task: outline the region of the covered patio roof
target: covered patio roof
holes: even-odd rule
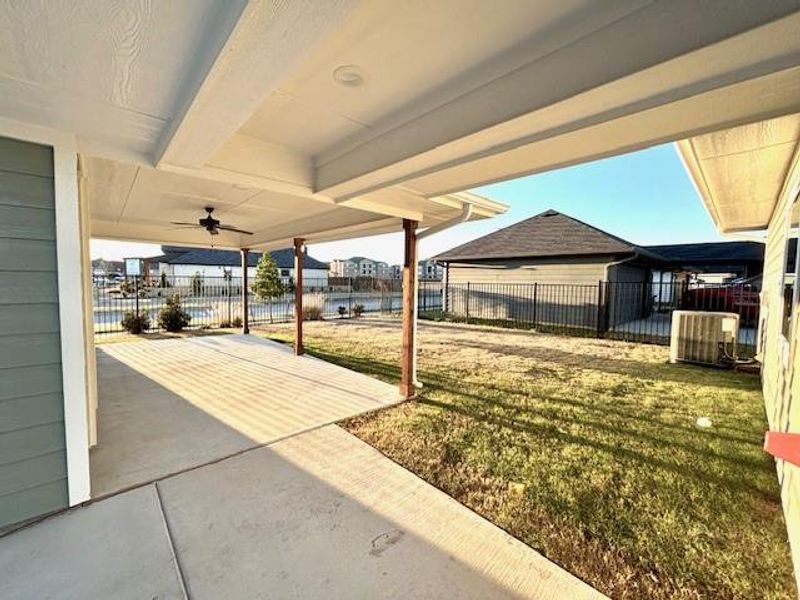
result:
[[[215,206],[218,216],[256,235],[217,235],[216,246],[268,249],[283,246],[296,237],[317,242],[400,230],[403,218],[430,227],[457,215],[465,202],[474,205],[471,219],[490,217],[505,210],[502,205],[471,195],[451,194],[484,183],[568,165],[800,110],[800,5],[792,0],[757,2],[652,2],[647,0],[506,2],[502,9],[478,0],[391,3],[339,0],[325,3],[191,0],[139,5],[81,0],[64,4],[6,6],[0,15],[0,118],[74,133],[82,160],[83,190],[90,203],[93,236],[208,246],[206,232],[171,229],[170,221],[195,221],[205,206]]]
[[[767,229],[783,194],[790,193],[789,186],[800,159],[800,113],[788,115],[693,137],[678,143],[679,151],[701,198],[716,226],[722,232],[731,232]]]

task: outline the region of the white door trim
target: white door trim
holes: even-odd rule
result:
[[[77,156],[77,146],[75,134],[0,118],[0,135],[53,147],[57,261],[61,354],[69,504],[73,506],[90,499],[90,476],[87,414],[86,343],[84,322],[80,217],[79,210]]]

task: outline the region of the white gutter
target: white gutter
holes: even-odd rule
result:
[[[417,244],[421,240],[469,220],[472,214],[473,206],[470,202],[462,204],[462,212],[457,216],[426,229],[418,233],[416,237]],[[414,288],[413,300],[414,304],[413,319],[413,334],[412,363],[412,382],[415,387],[421,388],[422,386],[417,377],[417,346],[418,314],[419,273],[417,272],[414,279],[415,283]],[[412,267],[418,271],[418,262]]]

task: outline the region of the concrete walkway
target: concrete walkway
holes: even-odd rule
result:
[[[98,444],[91,452],[92,495],[96,497],[157,479],[335,421],[400,401],[397,387],[309,356],[295,357],[290,347],[252,336],[226,335],[204,337],[117,343],[97,347],[98,397]]]
[[[494,598],[578,599],[603,597],[591,588],[337,426],[329,425],[105,499],[51,518],[0,539],[0,599],[35,598],[158,598],[235,599],[266,598],[463,599]]]

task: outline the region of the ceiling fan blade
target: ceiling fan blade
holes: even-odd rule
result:
[[[243,234],[248,235],[253,235],[253,232],[251,232],[233,227],[228,225],[219,225],[218,228],[224,230]]]
[[[194,229],[198,229],[198,227],[196,226],[178,226],[176,227],[172,227],[165,229],[168,231],[181,230]]]
[[[172,225],[186,226],[199,227],[201,226],[196,223],[180,222],[171,222]]]

